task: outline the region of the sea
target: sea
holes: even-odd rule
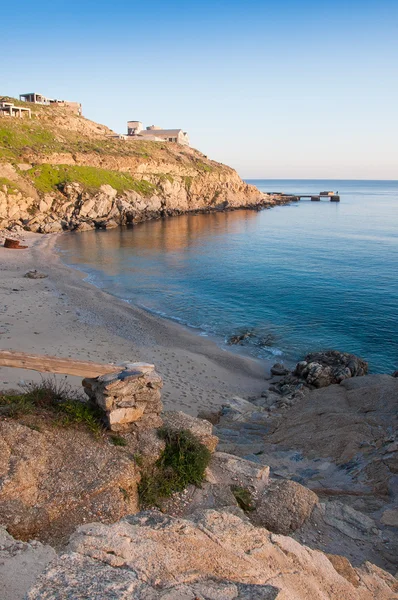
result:
[[[301,200],[292,204],[261,211],[247,210],[187,215],[146,222],[130,227],[70,234],[59,237],[58,248],[64,262],[86,273],[88,281],[115,296],[165,318],[174,320],[194,330],[198,335],[209,336],[225,349],[263,359],[291,364],[313,351],[332,349],[353,353],[367,359],[371,372],[390,372],[398,368],[398,181],[310,180],[247,180],[263,191],[302,194],[332,190],[340,194],[341,202]],[[230,345],[232,336],[238,336],[240,343]]]

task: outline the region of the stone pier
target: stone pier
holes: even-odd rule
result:
[[[143,429],[156,428],[162,426],[162,420],[160,416],[162,408],[161,394],[160,390],[163,384],[161,377],[156,372],[154,366],[146,363],[124,363],[119,372],[105,374],[95,378],[85,378],[82,383],[87,396],[104,411],[104,417],[105,425],[111,430],[116,432],[129,431],[136,429]]]

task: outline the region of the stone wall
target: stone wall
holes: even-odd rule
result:
[[[159,427],[163,424],[160,415],[162,411],[161,390],[163,383],[161,378],[156,372],[153,365],[142,363],[125,363],[121,371],[100,376],[96,378],[87,378],[83,380],[83,386],[86,393],[92,401],[96,403],[104,412],[105,425],[111,430],[116,432],[127,431],[135,429],[146,429]]]

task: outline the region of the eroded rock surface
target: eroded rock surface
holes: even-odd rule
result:
[[[13,536],[26,540],[36,537],[41,540],[59,544],[67,538],[76,526],[84,522],[95,520],[113,522],[125,515],[138,510],[137,486],[139,475],[133,459],[120,453],[117,448],[96,439],[88,432],[54,426],[42,431],[37,431],[14,420],[1,420],[0,425],[0,525],[4,525]]]
[[[291,479],[313,490],[319,496],[321,503],[315,508],[308,525],[304,522],[302,538],[313,546],[334,554],[344,554],[352,560],[367,559],[395,573],[398,567],[398,529],[395,524],[398,505],[397,487],[398,457],[398,417],[396,408],[398,404],[398,380],[388,375],[368,375],[347,379],[325,388],[309,390],[290,405],[276,402],[275,398],[283,399],[281,395],[270,393],[251,402],[234,398],[222,411],[218,422],[215,426],[215,433],[220,439],[218,449],[270,467],[270,478]]]
[[[80,600],[86,597],[90,589],[90,600],[117,598],[184,600],[250,599],[309,600],[392,600],[398,597],[397,579],[368,562],[359,569],[301,545],[291,538],[269,533],[228,512],[209,510],[197,514],[189,519],[178,519],[152,512],[142,513],[109,526],[96,523],[80,527],[70,540],[69,552],[54,561],[27,595],[28,600],[47,600],[51,598]]]
[[[0,598],[3,600],[23,600],[26,592],[34,583],[40,573],[45,569],[49,562],[55,559],[56,554],[53,548],[34,540],[29,543],[25,543],[15,539],[2,527],[0,527]]]

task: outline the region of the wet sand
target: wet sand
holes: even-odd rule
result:
[[[216,408],[234,395],[245,397],[257,394],[267,388],[270,364],[225,351],[214,342],[178,324],[156,316],[112,296],[84,281],[84,274],[63,264],[55,249],[57,235],[26,234],[25,240],[29,247],[25,250],[10,250],[0,246],[0,349],[12,350],[101,362],[140,361],[153,362],[164,380],[163,399],[166,408],[181,410],[195,415],[199,410]],[[32,371],[0,367],[0,389],[15,389],[21,382],[41,379],[39,374]],[[48,274],[48,278],[35,280],[22,277],[31,268]],[[67,376],[67,380],[73,385],[80,386],[79,378]]]

